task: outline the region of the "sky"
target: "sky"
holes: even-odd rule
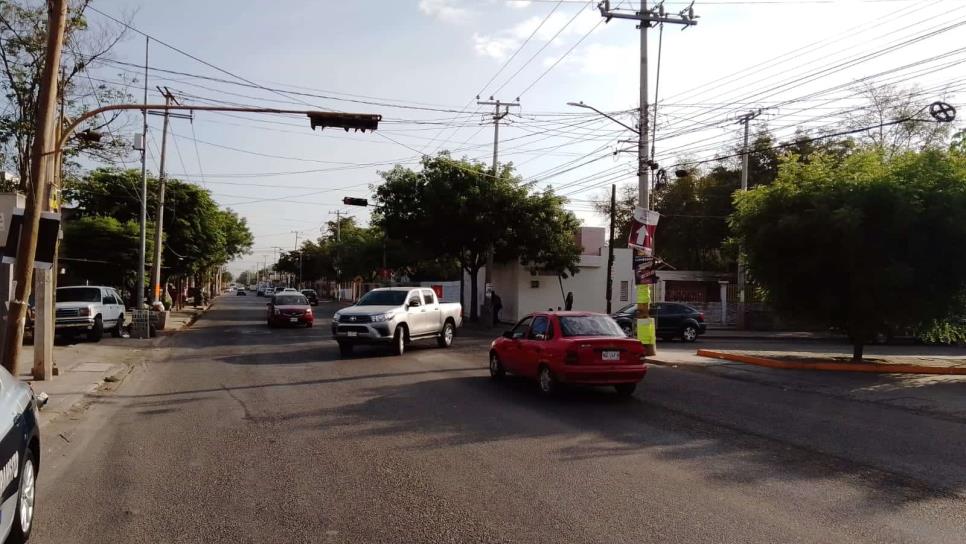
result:
[[[166,1],[95,0],[91,6],[134,27],[91,74],[90,85],[110,85],[129,92],[133,101],[142,100],[145,37],[149,34],[149,102],[162,102],[157,87],[168,87],[184,104],[235,105],[380,114],[383,118],[376,133],[347,133],[339,129],[311,130],[305,116],[197,112],[192,120],[171,119],[167,174],[209,188],[218,203],[245,216],[255,237],[253,252],[228,266],[234,273],[272,263],[278,253],[317,236],[338,210],[368,223],[367,209],[342,205],[342,197],[370,197],[383,172],[397,164],[417,168],[419,156],[444,150],[489,164],[493,154],[492,106],[477,106],[477,98],[519,102],[500,123],[500,163],[512,162],[523,179],[539,189],[550,187],[570,199],[568,206],[586,225],[604,225],[591,205],[614,185],[636,184],[633,132],[587,109],[566,105],[581,101],[634,126],[639,97],[640,33],[631,20],[603,20],[594,2],[579,0],[392,0]],[[649,29],[649,102],[657,98],[655,160],[667,169],[689,161],[707,167],[715,157],[731,153],[740,138],[738,115],[762,109],[753,127],[766,126],[780,138],[802,131],[834,131],[869,106],[862,89],[893,85],[913,90],[923,106],[941,98],[966,111],[960,100],[966,92],[966,0],[899,1],[887,0],[712,0],[694,3],[697,26]],[[150,116],[147,168],[158,172],[161,117]],[[125,118],[116,129],[125,137],[140,131],[140,116]],[[88,14],[91,24],[119,28],[102,13]],[[639,10],[639,2],[612,0],[612,8]],[[675,14],[689,6],[668,0],[664,10]],[[139,167],[139,155],[132,153],[125,164]]]

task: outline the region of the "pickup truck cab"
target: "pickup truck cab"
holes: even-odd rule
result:
[[[101,339],[105,330],[110,330],[115,337],[120,336],[124,322],[124,305],[121,298],[113,288],[101,286],[70,286],[56,288],[55,333],[63,335],[86,334],[88,340],[96,342]]]
[[[431,288],[395,287],[372,290],[362,296],[356,304],[336,312],[332,321],[332,333],[338,343],[341,355],[350,355],[355,344],[388,344],[395,355],[403,355],[407,344],[415,340],[435,338],[439,346],[445,348],[451,346],[456,329],[462,324],[462,309],[460,303],[441,303]]]

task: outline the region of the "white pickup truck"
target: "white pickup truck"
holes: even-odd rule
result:
[[[460,303],[441,303],[431,288],[395,287],[373,290],[363,295],[355,305],[340,310],[334,314],[332,322],[332,333],[338,343],[342,357],[350,355],[355,344],[389,344],[396,355],[403,355],[407,344],[415,340],[435,338],[440,347],[448,347],[452,344],[455,331],[462,323],[462,309]]]

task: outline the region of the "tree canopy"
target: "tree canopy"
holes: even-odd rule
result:
[[[511,165],[503,165],[495,175],[485,164],[464,159],[456,160],[445,152],[435,157],[424,157],[419,172],[399,166],[382,174],[386,182],[375,189],[377,206],[372,222],[385,231],[388,238],[402,242],[407,250],[426,256],[441,256],[455,259],[471,278],[470,319],[478,318],[476,277],[485,264],[487,252],[492,246],[496,261],[519,260],[528,265],[563,275],[575,273],[580,252],[575,235],[579,222],[571,213],[563,209],[564,200],[551,192],[534,192],[520,182]]]
[[[220,209],[207,190],[196,185],[169,179],[166,187],[163,262],[164,276],[186,276],[219,266],[249,251],[253,243],[253,237],[244,219],[231,210]],[[80,220],[78,224],[102,230],[100,236],[107,237],[119,235],[110,222],[93,220],[109,218],[122,225],[138,225],[140,218],[140,171],[102,168],[91,171],[81,179],[69,179],[64,190],[65,200],[74,206],[73,215]],[[65,245],[73,249],[86,242],[79,240],[88,235],[83,229],[70,227],[71,221],[66,221]],[[148,184],[148,210],[156,210],[158,181],[149,177]],[[90,255],[101,255],[109,244],[104,240],[104,245],[90,246]],[[115,243],[122,244],[125,240],[118,238]],[[148,224],[149,234],[153,229],[153,224]],[[129,264],[136,271],[136,261]]]
[[[729,224],[745,249],[750,277],[765,290],[767,301],[778,311],[793,314],[846,330],[855,345],[854,358],[862,359],[862,347],[876,332],[899,326],[909,326],[948,315],[966,286],[966,253],[958,250],[966,244],[966,154],[940,151],[907,152],[891,158],[874,149],[855,153],[840,161],[819,154],[806,163],[792,155],[782,163],[776,183],[736,196],[736,209]]]

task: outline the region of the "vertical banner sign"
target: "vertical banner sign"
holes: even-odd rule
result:
[[[660,215],[657,211],[636,208],[633,217],[627,246],[634,248],[633,266],[637,294],[637,338],[645,345],[645,355],[656,355],[655,321],[650,314],[649,309],[651,284],[656,283],[654,247],[655,247],[655,234]]]

